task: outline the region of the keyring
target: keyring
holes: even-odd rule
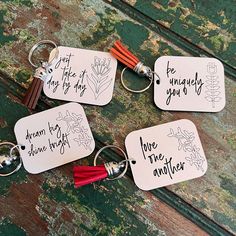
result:
[[[151,77],[152,78],[148,77],[150,81],[150,82],[147,87],[143,88],[145,89],[138,90],[134,90],[129,88],[125,85],[123,75],[125,71],[128,67],[126,67],[122,70],[121,75],[121,82],[124,88],[129,91],[135,93],[140,93],[144,92],[149,89],[152,84],[153,80],[153,76]],[[155,72],[150,72],[153,74],[153,73],[157,74]]]
[[[41,41],[40,41],[34,45],[33,46],[30,50],[28,57],[28,60],[33,67],[37,68],[40,66],[38,66],[32,62],[32,58],[33,54],[37,48],[41,45],[48,44],[54,46],[54,47],[56,50],[56,52],[52,58],[48,63],[49,67],[52,64],[53,60],[57,58],[59,53],[58,46],[53,41],[49,40],[43,40]]]
[[[120,147],[113,145],[108,145],[103,147],[96,153],[96,154],[94,158],[94,166],[98,165],[97,164],[96,161],[97,163],[97,159],[100,154],[100,153],[106,149],[111,148],[115,148],[119,150],[123,155],[125,159],[125,160],[122,161],[123,164],[125,161],[125,167],[123,171],[119,176],[112,178],[107,178],[107,180],[112,180],[119,179],[123,177],[127,171],[128,167],[128,161],[129,163],[130,159],[129,160],[125,152]]]
[[[8,173],[4,174],[0,173],[0,177],[5,177],[11,175],[16,172],[21,168],[22,164],[22,160],[20,156],[19,157],[14,157],[12,154],[14,149],[17,149],[18,153],[19,151],[19,146],[21,145],[16,145],[10,142],[2,142],[1,144],[0,142],[0,146],[9,145],[7,146],[12,146],[10,150],[10,157],[1,157],[0,155],[0,165],[3,169],[3,166],[1,164],[5,162],[8,166],[9,165],[15,160],[18,158],[19,158],[20,162],[19,163],[14,170]]]

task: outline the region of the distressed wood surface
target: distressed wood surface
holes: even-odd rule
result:
[[[210,54],[220,59],[225,63],[227,63],[227,68],[233,73],[233,69],[236,65],[235,57],[236,49],[236,20],[235,16],[236,14],[235,1],[231,0],[227,1],[215,0],[206,1],[202,0],[198,1],[190,0],[166,0],[156,1],[150,0],[144,1],[138,0],[136,1],[130,0],[123,1],[127,3],[131,6],[142,13],[147,17],[157,22],[168,29],[172,32],[166,37],[178,37],[182,38],[183,42],[189,41],[193,44],[191,45],[186,44],[185,47],[189,47],[189,50],[193,49],[196,45],[200,49],[197,53]]]
[[[204,177],[148,192],[139,191],[134,184],[130,173],[122,180],[111,182],[103,182],[75,190],[72,184],[72,165],[80,163],[87,164],[92,161],[94,154],[83,160],[35,176],[26,173],[22,168],[17,174],[7,178],[0,178],[0,235],[204,235],[228,235],[236,233],[236,183],[235,179],[236,159],[236,114],[235,55],[235,14],[235,8],[221,1],[208,11],[212,3],[193,1],[79,1],[73,0],[63,1],[29,0],[19,1],[9,0],[0,2],[0,47],[0,139],[15,142],[13,128],[16,121],[31,113],[19,102],[30,83],[29,79],[32,69],[27,60],[28,53],[33,44],[41,39],[51,39],[61,45],[107,51],[118,37],[147,64],[152,66],[157,57],[164,55],[215,55],[223,61],[226,71],[226,89],[227,103],[224,110],[216,114],[210,113],[165,112],[158,109],[153,103],[153,94],[151,90],[139,95],[129,93],[123,89],[119,81],[122,65],[118,67],[116,82],[112,102],[104,107],[84,106],[98,148],[106,144],[117,144],[124,148],[124,140],[127,134],[134,130],[182,118],[188,118],[196,124],[208,161],[208,171]],[[42,96],[36,111],[44,110],[63,103]],[[119,158],[114,152],[108,152],[106,158],[110,160]],[[213,11],[223,17],[215,22]],[[175,33],[182,37],[174,37]],[[161,28],[163,24],[167,28]],[[217,38],[217,32],[221,33]]]

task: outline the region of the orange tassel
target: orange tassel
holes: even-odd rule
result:
[[[131,69],[134,69],[136,65],[141,61],[129,51],[118,39],[114,44],[114,47],[110,49],[110,53],[118,60],[124,64]]]
[[[138,74],[139,76],[149,78],[151,81],[152,82],[154,78],[154,73],[157,77],[156,83],[158,84],[160,83],[160,79],[157,73],[153,72],[150,67],[146,66],[134,55],[118,40],[114,43],[114,46],[110,49],[110,53],[119,61]],[[135,92],[135,91],[129,89],[123,84],[124,86],[127,90]],[[146,90],[147,89],[143,90],[137,91],[136,92],[141,92]],[[121,79],[123,82],[122,78],[121,76]],[[146,88],[149,88],[150,84],[149,86]]]

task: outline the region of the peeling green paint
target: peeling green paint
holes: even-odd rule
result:
[[[27,108],[25,107],[24,106],[12,101],[7,95],[6,93],[7,91],[3,88],[0,85],[0,118],[7,121],[8,126],[1,128],[0,136],[0,140],[7,140],[13,142],[15,142],[15,137],[13,128],[14,128],[16,122],[21,118],[30,114]],[[7,108],[7,113],[6,111]]]
[[[221,180],[221,183],[220,184],[222,188],[228,192],[233,196],[236,196],[236,185],[232,179],[233,178],[231,178],[225,174],[223,174],[219,176]]]
[[[106,106],[106,109],[102,109],[101,112],[101,114],[108,118],[109,120],[114,121],[118,114],[119,115],[121,113],[125,113],[126,111],[125,106],[119,101],[115,98],[113,98],[111,102]],[[116,110],[116,112],[113,111]]]
[[[145,1],[137,0],[135,4],[131,3],[135,8],[155,20],[161,22],[179,35],[189,40],[195,44],[200,46],[204,45],[205,49],[210,51],[230,64],[236,67],[236,61],[233,59],[236,52],[236,12],[236,8],[231,6],[235,3],[231,1],[227,4],[223,1],[218,1],[210,0],[206,2],[204,1],[193,1],[183,0],[175,2],[167,1],[162,1],[158,4],[153,1]]]
[[[3,69],[7,67],[8,66],[6,62],[2,61],[0,63],[0,68]]]
[[[23,170],[23,166],[18,172],[10,176],[6,177],[0,177],[0,187],[1,185],[0,191],[0,195],[3,196],[7,196],[9,192],[9,189],[14,183],[17,184],[23,183],[27,181],[27,174],[25,170]]]
[[[123,22],[118,22],[116,25],[116,29],[118,34],[121,38],[123,43],[127,45],[129,45],[129,47],[137,56],[141,54],[142,55],[140,52],[140,46],[147,38],[149,34],[148,30],[146,28],[139,24],[129,21],[121,21]]]
[[[236,150],[236,134],[232,134],[226,137],[227,141],[230,145],[233,150]]]
[[[138,235],[142,231],[144,236],[151,232],[153,236],[162,234],[149,218],[145,221],[145,217],[134,211],[135,206],[145,207],[144,197],[136,195],[136,189],[122,180],[87,186],[82,189],[74,190],[72,185],[64,176],[57,182],[53,182],[52,176],[45,174],[45,182],[42,188],[43,192],[39,198],[39,215],[47,222],[51,235],[55,234],[56,220],[64,209],[72,213],[72,220],[60,225],[61,232],[66,235],[70,232],[68,228],[70,223],[74,229],[79,229],[82,235],[124,235],[128,232]],[[101,1],[89,0],[80,1],[77,5],[72,1],[62,1],[67,6],[74,4],[76,14],[66,19],[62,12],[50,12],[55,19],[61,18],[60,29],[52,34],[62,45],[84,47],[106,50],[114,39],[119,37],[123,39],[125,44],[143,61],[151,67],[158,56],[165,55],[186,55],[174,43],[166,41],[156,33],[135,22],[122,13],[113,9]],[[173,118],[181,117],[182,113],[177,115],[161,111],[153,105],[153,94],[152,89],[140,95],[132,94],[123,89],[120,83],[116,81],[114,94],[112,103],[101,108],[89,106],[86,110],[87,114],[91,114],[91,123],[96,138],[101,142],[105,143],[122,142],[117,138],[124,138],[129,131],[169,121]],[[149,17],[159,16],[155,19],[165,19],[174,31],[196,44],[205,45],[211,50],[215,51],[214,47],[218,47],[217,53],[228,61],[235,63],[231,54],[236,51],[233,33],[221,31],[220,21],[224,22],[225,30],[232,24],[232,19],[226,14],[221,12],[217,23],[206,17],[201,17],[195,10],[199,10],[197,4],[204,4],[186,0],[181,0],[177,5],[169,5],[169,0],[162,1],[161,14],[154,7],[154,2],[137,1],[145,10],[145,4],[153,5]],[[222,223],[223,227],[231,224],[231,230],[234,216],[230,208],[236,206],[232,196],[235,192],[229,189],[235,185],[233,178],[229,181],[224,175],[220,183],[223,190],[219,188],[219,175],[208,173],[215,176],[209,182],[203,180],[205,186],[198,190],[204,194],[208,191],[216,196],[218,202],[217,209],[213,212],[211,206],[215,204],[207,199],[192,197],[192,188],[189,183],[182,184],[176,193],[199,210],[204,209],[209,218],[213,216],[218,224]],[[7,114],[1,113],[2,120],[7,122],[1,130],[0,138],[8,138],[14,141],[13,127],[16,120],[28,114],[28,110],[16,102],[0,87],[1,100],[0,105],[0,111],[10,107],[13,109],[7,109]],[[5,53],[10,52],[2,63],[3,70],[9,65],[9,73],[15,72],[17,81],[24,83],[24,78],[31,73],[19,67],[21,60],[14,57],[14,52],[11,52],[11,45],[6,45]],[[29,30],[14,29],[14,35],[22,42],[28,41],[26,45],[30,48],[29,41],[44,36],[40,20],[34,20],[26,26],[32,30],[36,30],[31,39]],[[203,115],[192,114],[191,117],[209,120],[220,120],[224,113],[218,115],[212,114]],[[58,207],[55,213],[48,214],[47,209],[54,204]],[[25,179],[14,175],[18,182],[27,180],[26,173],[21,170],[20,175],[25,175]],[[134,80],[134,86],[142,86],[142,77]],[[3,194],[7,195],[10,185],[10,180],[3,189]],[[226,139],[233,149],[235,140],[231,137]],[[211,168],[215,164],[212,160],[214,156],[212,151],[209,156]],[[220,45],[222,35],[226,35],[224,43]],[[60,175],[60,168],[54,173],[56,177]],[[82,16],[76,17],[81,12],[86,13]],[[119,73],[123,67],[119,65],[118,69]],[[217,188],[213,190],[212,181]],[[13,7],[17,6],[16,0]],[[107,213],[109,208],[112,213]],[[219,34],[219,38],[213,38]],[[130,121],[128,127],[126,121]],[[92,157],[87,158],[90,162]],[[61,104],[57,102],[52,105]],[[210,127],[213,133],[215,130]],[[182,27],[177,25],[182,23]]]
[[[32,7],[33,6],[33,2],[30,0],[2,0],[2,2],[6,2],[7,4],[7,2],[17,5],[21,5],[29,7]]]
[[[32,74],[32,71],[27,70],[23,69],[21,70],[19,70],[16,74],[15,76],[17,81],[21,83],[26,83],[29,79]]]
[[[25,236],[27,235],[25,231],[23,229],[12,223],[9,219],[5,218],[4,220],[0,221],[0,235],[3,236]]]
[[[112,137],[111,133],[107,131],[107,127],[103,126],[105,127],[101,127],[101,129],[96,131],[96,135],[94,132],[94,138],[95,138],[103,143],[105,143],[112,144],[114,141],[114,137]]]
[[[227,216],[226,215],[219,212],[213,210],[212,213],[213,211],[213,217],[216,221],[221,223],[222,224],[227,225],[231,230],[236,231],[236,223],[235,219],[233,219]]]
[[[73,212],[74,217],[73,221],[79,228],[84,229],[87,235],[108,235],[121,236],[129,232],[130,235],[138,235],[139,232],[143,232],[143,235],[159,235],[158,229],[150,230],[150,226],[151,222],[144,222],[137,220],[138,215],[131,209],[127,209],[127,205],[138,205],[140,206],[144,204],[142,197],[133,194],[134,186],[127,188],[125,182],[121,180],[110,182],[111,181],[97,183],[94,185],[88,185],[75,190],[71,184],[66,184],[61,187],[44,183],[43,188],[47,197],[56,201],[59,207],[60,204],[66,203],[69,210]],[[42,200],[41,204],[43,204]]]
[[[194,204],[194,205],[201,209],[207,208],[208,207],[204,199],[200,199],[194,198],[192,199]]]
[[[4,16],[7,14],[7,10],[0,10],[0,45],[4,45],[5,44],[16,40],[16,37],[12,35],[10,35],[6,33],[5,32],[5,24],[8,23],[4,20]]]
[[[218,51],[223,51],[224,47],[225,47],[224,45],[225,41],[223,36],[221,35],[215,35],[211,37],[209,37],[210,41],[214,47],[215,50]]]

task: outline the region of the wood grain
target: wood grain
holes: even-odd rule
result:
[[[157,191],[145,193],[137,189],[131,180],[126,178],[116,182],[109,182],[88,186],[77,191],[73,189],[71,175],[72,164],[62,167],[38,176],[29,175],[22,170],[16,175],[6,179],[1,178],[0,217],[1,215],[0,232],[8,226],[16,232],[31,235],[63,234],[72,235],[137,235],[141,232],[145,235],[204,235],[208,233],[214,235],[236,234],[235,191],[236,123],[235,116],[236,88],[235,81],[226,77],[227,104],[223,111],[215,114],[211,113],[166,112],[158,109],[153,103],[153,94],[151,90],[139,95],[131,94],[124,90],[119,81],[121,65],[118,69],[113,98],[110,104],[104,107],[84,106],[92,130],[96,139],[97,147],[113,143],[123,147],[126,135],[134,130],[182,118],[190,119],[196,124],[208,161],[208,171],[204,177],[168,187],[168,199],[160,198]],[[116,39],[120,38],[142,60],[148,65],[152,66],[159,55],[196,55],[203,52],[210,53],[222,59],[229,75],[235,77],[233,54],[234,42],[229,42],[226,50],[216,47],[215,43],[209,44],[208,38],[195,38],[201,24],[197,21],[192,21],[194,32],[179,31],[173,21],[168,27],[172,32],[182,34],[180,38],[158,33],[159,22],[150,24],[145,11],[137,13],[142,8],[137,1],[127,13],[116,9],[115,2],[127,9],[126,3],[119,1],[110,2],[96,1],[48,1],[44,0],[34,1],[25,0],[1,2],[0,18],[2,19],[0,27],[1,60],[0,65],[0,128],[0,140],[15,141],[13,129],[16,120],[31,113],[20,102],[25,90],[29,86],[32,69],[27,61],[28,52],[34,43],[41,39],[50,39],[61,45],[107,51]],[[43,110],[62,103],[42,96],[37,111]],[[162,3],[160,8],[165,17],[172,16],[174,9],[179,13],[179,8],[172,3],[165,8],[166,3]],[[211,19],[207,10],[201,3],[201,12],[192,10],[195,18],[198,15]],[[147,1],[148,10],[156,12],[159,4]],[[199,223],[191,216],[196,216],[198,212],[207,217]],[[194,45],[187,49],[181,38],[186,38]],[[92,156],[81,162],[85,164],[92,160]],[[185,9],[185,1],[177,4]],[[184,23],[181,17],[179,23],[182,27]],[[154,13],[148,16],[156,20]],[[143,80],[137,80],[141,86]],[[189,212],[183,210],[185,205]],[[228,22],[229,34],[231,29]],[[177,204],[182,200],[182,205]]]

